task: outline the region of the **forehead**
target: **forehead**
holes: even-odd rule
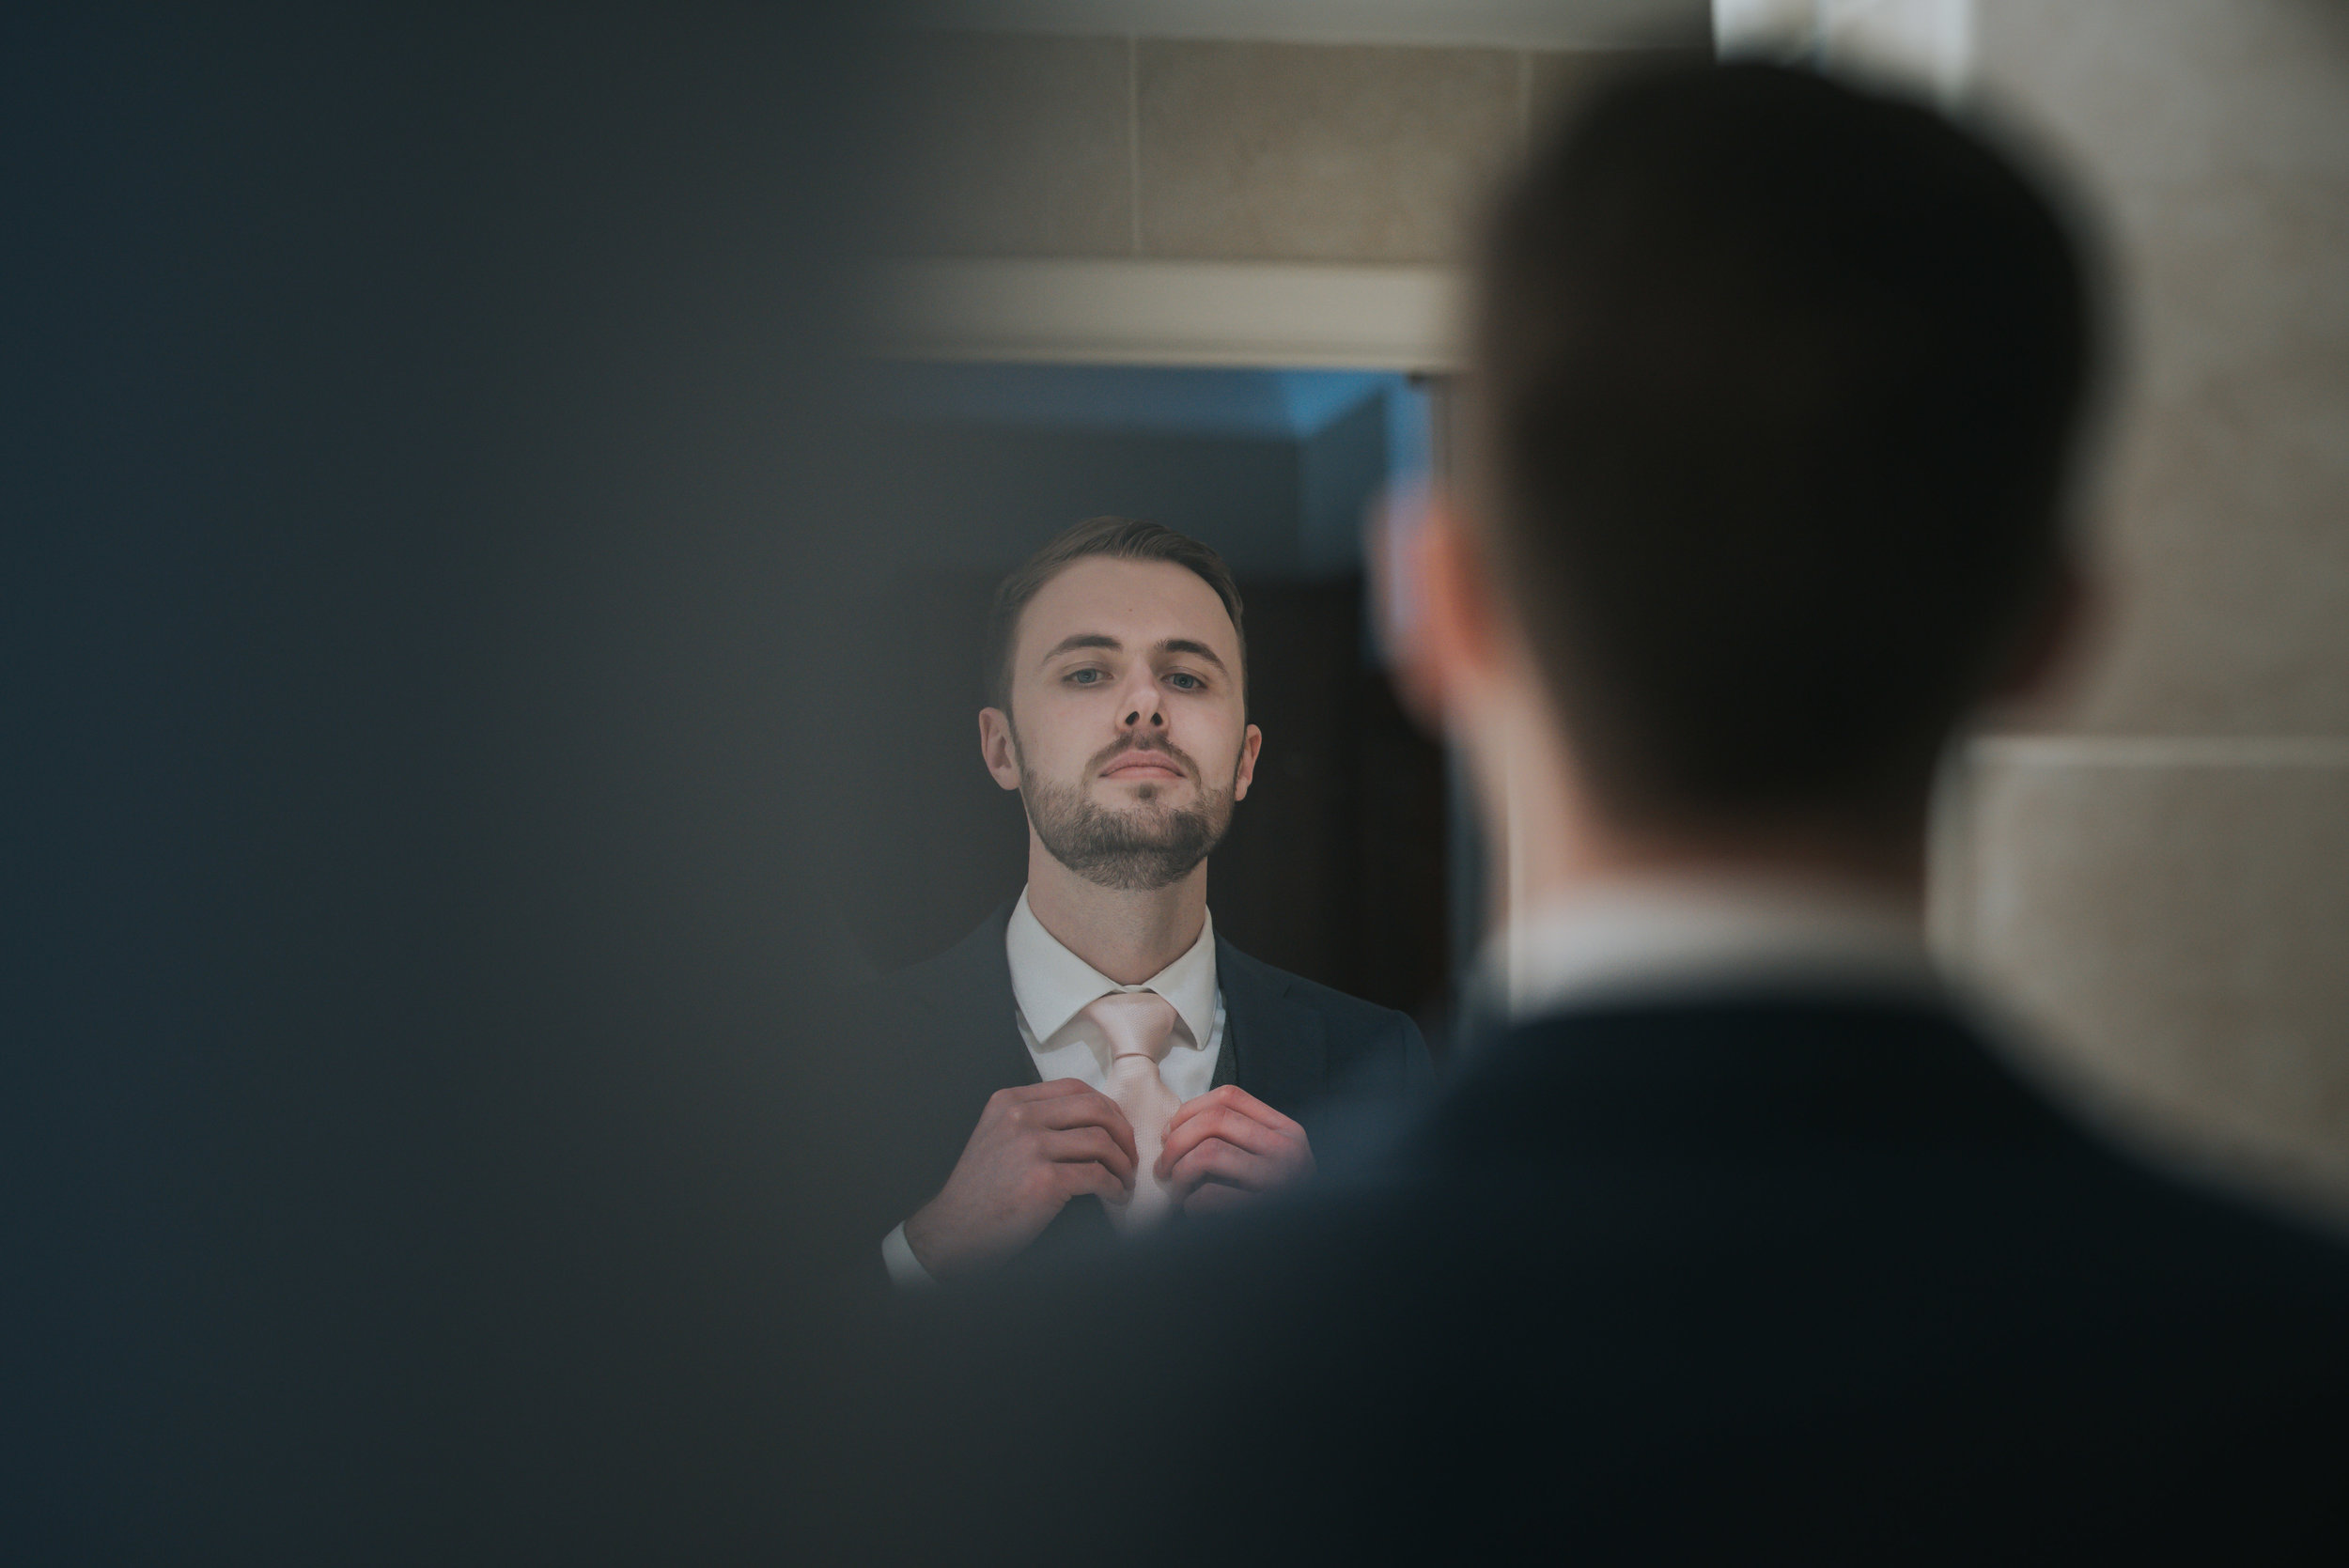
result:
[[[1189,568],[1171,562],[1087,557],[1062,570],[1041,588],[1021,613],[1015,657],[1023,668],[1067,636],[1098,633],[1112,636],[1129,650],[1177,638],[1201,642],[1236,668],[1237,638],[1231,619],[1215,589]]]

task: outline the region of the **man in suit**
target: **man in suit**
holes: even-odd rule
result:
[[[1271,1203],[1037,1295],[984,1294],[895,1347],[918,1426],[889,1428],[890,1449],[935,1506],[886,1547],[987,1560],[1025,1549],[1019,1530],[974,1528],[1054,1454],[1087,1453],[1086,1472],[1054,1494],[1068,1538],[1112,1541],[1116,1561],[1482,1560],[1532,1551],[1564,1561],[2349,1560],[2349,1256],[2334,1241],[2143,1167],[2045,1102],[1926,959],[1921,934],[1927,799],[1937,755],[1973,712],[2045,676],[2076,598],[2061,520],[2091,378],[2092,306],[2078,250],[2048,201],[2004,154],[1926,109],[1773,67],[1733,66],[1616,83],[1598,94],[1519,179],[1493,223],[1481,272],[1470,484],[1411,537],[1396,616],[1409,688],[1464,752],[1518,898],[1494,955],[1506,1021],[1466,1049],[1446,1090],[1403,1128],[1376,1175]],[[1005,1352],[1050,1322],[1052,1354],[1015,1362]]]
[[[1207,858],[1249,789],[1262,737],[1247,720],[1242,602],[1227,567],[1207,547],[1153,522],[1102,517],[1071,527],[1004,581],[997,595],[988,662],[991,700],[978,716],[983,760],[1000,786],[1019,792],[1030,827],[1027,887],[953,950],[871,986],[864,1000],[884,1091],[858,1203],[893,1280],[916,1286],[1004,1262],[1051,1232],[1055,1242],[1237,1205],[1313,1173],[1315,1133],[1341,1098],[1423,1087],[1431,1076],[1426,1048],[1409,1018],[1254,961],[1216,936],[1206,899]]]

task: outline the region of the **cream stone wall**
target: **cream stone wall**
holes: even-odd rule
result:
[[[1492,180],[1524,147],[1531,124],[1609,53],[1484,47],[949,33],[919,36],[908,45],[910,211],[895,241],[900,254],[930,257],[1102,257],[1368,265],[1451,263],[1462,255],[1468,222]]]
[[[1676,49],[1699,57],[1703,7],[1689,0],[1612,0],[1538,14],[1527,5],[1485,16],[1484,36],[1438,7],[1413,1],[1401,7],[1276,5],[1251,18],[1300,34],[1382,20],[1418,37],[1373,41],[1343,37],[1092,36],[1045,31],[937,31],[909,35],[899,55],[899,96],[888,120],[900,137],[901,188],[887,202],[890,260],[874,278],[875,346],[912,356],[1007,360],[1455,369],[1461,360],[1458,301],[1472,224],[1494,183],[1580,85],[1609,69]],[[1093,21],[1199,24],[1198,8],[1125,0]],[[1594,31],[1612,14],[1617,42],[1548,47]],[[1648,41],[1624,41],[1635,15]]]

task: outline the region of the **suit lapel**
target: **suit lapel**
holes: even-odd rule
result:
[[[1225,1008],[1224,1038],[1212,1079],[1214,1087],[1230,1082],[1287,1115],[1318,1097],[1327,1075],[1327,1047],[1321,1017],[1315,1010],[1287,996],[1286,979],[1237,951],[1219,937],[1217,943],[1217,977]]]
[[[1014,904],[1007,902],[968,937],[940,957],[927,977],[925,999],[941,1032],[955,1041],[941,1058],[957,1063],[994,1089],[1040,1082],[1035,1063],[1019,1034],[1017,1002],[1009,974],[1005,932]]]

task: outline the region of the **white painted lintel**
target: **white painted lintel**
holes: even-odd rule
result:
[[[1977,737],[1967,749],[1969,761],[2008,769],[2037,768],[2304,768],[2349,769],[2349,737],[2316,736],[2011,735]]]
[[[1441,371],[1458,367],[1462,277],[1453,268],[1112,259],[933,259],[889,263],[877,304],[877,348],[894,357],[1046,363],[1353,368]]]

